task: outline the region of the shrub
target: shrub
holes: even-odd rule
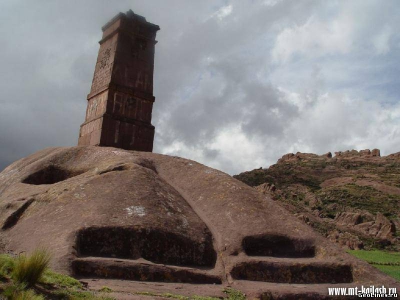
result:
[[[15,281],[20,283],[24,283],[28,286],[32,286],[36,284],[40,280],[47,269],[50,261],[50,255],[47,251],[39,249],[34,251],[30,256],[24,255],[19,255],[15,260],[11,276]]]

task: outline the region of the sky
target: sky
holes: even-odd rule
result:
[[[77,145],[80,124],[84,121],[87,102],[101,37],[101,27],[117,13],[132,10],[161,28],[157,35],[155,59],[154,90],[155,100],[152,121],[156,128],[154,152],[188,158],[233,175],[245,171],[274,164],[283,154],[301,152],[321,154],[329,152],[379,148],[383,156],[400,151],[400,2],[396,0],[344,0],[340,1],[286,0],[90,0],[0,0],[0,171],[14,161],[47,147]]]

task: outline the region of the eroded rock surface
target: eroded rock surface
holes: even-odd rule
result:
[[[228,285],[243,291],[250,297],[269,295],[293,297],[309,293],[320,299],[326,297],[327,290],[320,283],[357,285],[380,284],[395,286],[395,281],[365,263],[350,256],[321,236],[270,198],[226,174],[192,161],[176,157],[99,147],[48,148],[14,163],[0,173],[0,220],[2,228],[0,235],[4,250],[17,253],[43,247],[49,248],[53,255],[53,266],[56,270],[73,274],[82,278],[97,278],[146,282],[149,292],[158,290],[161,282],[165,292],[175,288],[178,283],[198,286],[197,294],[209,292]],[[291,285],[296,283],[307,284],[303,290]],[[387,230],[385,219],[378,231]]]

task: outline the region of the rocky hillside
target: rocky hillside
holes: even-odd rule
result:
[[[258,169],[242,173],[233,177],[251,186],[256,187],[259,191],[272,197],[305,222],[330,239],[350,249],[375,248],[399,249],[400,239],[400,152],[382,157],[378,149],[370,150],[335,152],[334,156],[330,153],[320,155],[303,153],[289,154],[284,155],[278,162],[267,169]]]

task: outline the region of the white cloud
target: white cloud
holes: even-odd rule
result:
[[[352,41],[352,33],[353,29],[352,20],[345,16],[341,16],[337,19],[330,21],[320,21],[314,15],[308,19],[306,23],[300,26],[296,25],[283,29],[278,35],[274,47],[271,52],[273,61],[283,63],[288,62],[291,58],[297,54],[311,58],[315,58],[323,55],[340,53],[345,54],[351,51]]]
[[[325,94],[319,97],[315,104],[303,111],[299,118],[289,124],[290,130],[289,139],[302,142],[298,144],[299,149],[310,149],[315,152],[320,153],[331,151],[345,150],[350,149],[379,148],[394,152],[399,151],[393,142],[399,139],[394,137],[394,132],[400,132],[400,104],[388,107],[384,107],[377,101],[366,101],[362,99],[350,98],[344,94]]]
[[[390,50],[390,38],[392,35],[392,30],[390,26],[389,25],[385,25],[381,32],[376,35],[372,38],[372,42],[375,48],[377,54],[380,55],[387,54]]]
[[[0,117],[0,169],[16,159],[48,146],[75,146],[80,126],[84,119],[86,96],[89,91],[98,49],[97,41],[101,38],[101,26],[119,11],[133,10],[161,27],[157,37],[154,85],[155,102],[152,121],[156,128],[155,152],[186,157],[233,174],[261,166],[266,167],[288,152],[320,152],[379,147],[383,153],[398,152],[400,143],[400,77],[400,54],[392,45],[399,45],[400,35],[397,31],[400,8],[396,1],[360,0],[345,1],[291,0],[268,1],[216,0],[192,1],[136,0],[133,8],[131,0],[109,1],[86,0],[79,7],[72,2],[44,2],[40,5],[6,0],[0,11],[0,29],[5,47],[1,58],[0,87],[2,91]],[[89,9],[93,18],[86,18]]]
[[[230,15],[232,13],[233,7],[232,5],[228,5],[220,8],[215,14],[216,17],[221,20],[226,17]]]

